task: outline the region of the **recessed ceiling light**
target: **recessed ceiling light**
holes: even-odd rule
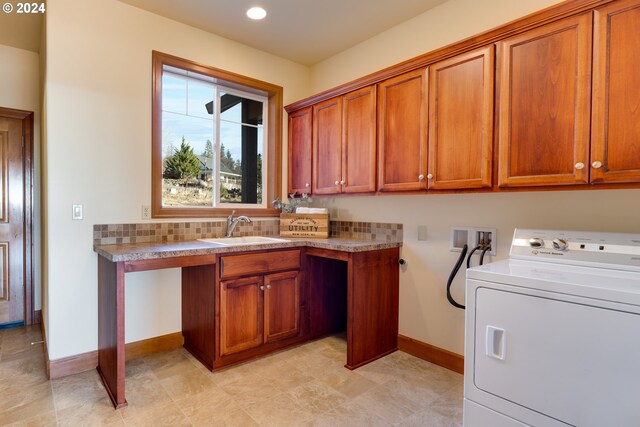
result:
[[[264,19],[267,14],[266,10],[261,7],[253,7],[246,11],[247,16],[252,19],[257,20]]]

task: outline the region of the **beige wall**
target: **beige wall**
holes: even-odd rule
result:
[[[333,218],[403,223],[405,240],[402,255],[409,261],[407,268],[402,270],[400,286],[400,334],[458,353],[463,353],[464,312],[449,305],[445,295],[446,280],[459,254],[449,252],[449,235],[452,226],[472,226],[495,227],[498,231],[498,259],[507,257],[511,237],[515,227],[530,227],[630,232],[639,232],[640,190],[533,192],[505,194],[468,194],[356,197],[323,199],[319,202],[331,208]],[[314,66],[312,70],[312,90],[318,92],[491,28],[557,2],[553,0],[450,0],[438,7]],[[459,300],[464,300],[464,270],[453,283],[454,295]],[[428,241],[417,241],[418,225],[428,226]]]
[[[320,63],[313,66],[311,70],[313,93],[319,92],[395,64],[493,28],[561,1],[556,0],[449,0],[428,11],[371,38]]]
[[[47,165],[46,169],[48,221],[46,235],[48,246],[45,250],[48,283],[49,355],[52,360],[97,349],[97,260],[92,248],[92,225],[100,223],[141,222],[141,205],[150,203],[151,181],[151,50],[157,50],[283,86],[285,104],[309,95],[309,68],[137,9],[114,0],[95,0],[88,2],[73,0],[59,0],[48,3],[47,14],[46,106],[47,112],[46,149]],[[126,342],[135,341],[181,330],[179,270],[127,274],[126,301]],[[83,221],[71,221],[71,204],[84,204]]]
[[[41,320],[44,331],[44,337],[48,348],[48,309],[49,305],[48,288],[48,272],[47,259],[45,251],[48,246],[47,234],[48,230],[47,226],[48,220],[46,199],[47,189],[47,165],[45,156],[41,156],[41,165],[38,171],[39,175],[39,179],[35,180],[41,191],[38,201],[40,205],[41,219],[41,229],[39,235],[41,239],[41,247],[35,252],[38,262],[41,266],[41,306],[42,304]],[[40,97],[39,101],[41,110],[40,131],[40,152],[45,154],[47,137],[46,133],[47,123],[46,84],[46,20],[42,19],[42,25],[40,47],[39,69]]]
[[[41,249],[40,208],[40,97],[39,63],[40,59],[38,53],[7,46],[0,45],[0,107],[25,110],[34,112],[34,206],[33,227],[34,249],[34,306],[36,310],[41,310],[41,269],[39,253]]]

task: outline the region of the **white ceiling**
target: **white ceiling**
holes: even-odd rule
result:
[[[15,10],[11,13],[0,12],[0,44],[10,46],[35,52],[39,52],[42,25],[43,21],[43,14],[17,14]],[[0,3],[4,4],[6,2],[2,1]]]
[[[189,25],[291,60],[306,65],[312,65],[430,9],[447,0],[179,0],[120,0],[120,1]],[[267,17],[261,21],[251,21],[245,14],[247,9],[257,5],[267,9]]]
[[[178,0],[119,0],[131,5],[274,54],[305,65],[312,65],[323,60],[442,3],[447,0]],[[0,13],[0,44],[39,52],[43,14]],[[258,4],[267,10],[267,17],[261,21],[252,21],[244,15],[248,8]]]

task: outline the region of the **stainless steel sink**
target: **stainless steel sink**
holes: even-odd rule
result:
[[[202,239],[197,239],[200,241],[210,243],[221,246],[230,246],[247,245],[262,244],[275,243],[290,242],[290,240],[280,238],[263,236],[244,236],[242,237],[230,237]]]

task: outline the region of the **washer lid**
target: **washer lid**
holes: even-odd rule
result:
[[[473,279],[512,285],[517,287],[537,289],[610,301],[636,305],[640,305],[640,273],[629,271],[614,270],[606,268],[600,268],[513,259],[508,259],[472,268],[467,270],[467,279]]]

